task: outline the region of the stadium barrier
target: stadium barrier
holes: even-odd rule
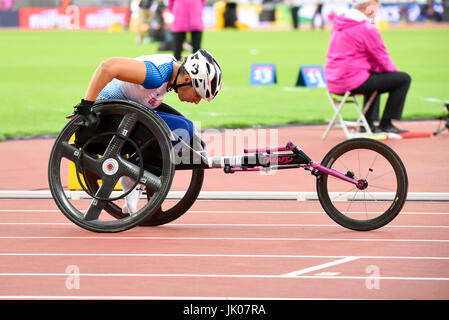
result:
[[[69,6],[65,8],[21,8],[19,11],[19,27],[22,29],[106,29],[116,23],[122,25],[127,25],[129,21],[130,8],[126,7],[87,7]]]
[[[137,0],[132,0],[130,6],[88,7],[74,5],[65,7],[28,7],[0,9],[0,27],[19,27],[23,29],[108,29],[112,25],[128,26],[138,15],[138,7],[134,4]],[[237,19],[235,27],[242,29],[277,26],[290,26],[292,22],[290,6],[283,4],[276,4],[268,8],[262,2],[252,1],[215,1],[212,5],[208,5],[204,8],[203,19],[207,28],[221,29],[229,26],[226,22],[226,8],[230,7],[235,11],[233,19]],[[443,21],[449,20],[449,4],[444,4],[440,1],[433,1],[434,16],[426,18],[426,2],[410,0],[392,0],[383,2],[378,14],[378,20],[390,23],[407,22],[418,22],[430,20]],[[326,24],[330,23],[329,17],[331,13],[338,14],[350,7],[349,0],[335,0],[331,1],[323,0],[322,15],[316,18],[323,19]],[[298,15],[300,23],[310,24],[315,12],[315,1],[304,0],[299,9]],[[228,3],[236,3],[236,6],[229,6]]]

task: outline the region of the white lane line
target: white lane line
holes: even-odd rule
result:
[[[191,257],[232,258],[268,258],[305,259],[315,258],[320,259],[332,258],[339,259],[347,257],[349,255],[338,255],[334,256],[330,255],[287,255],[265,254],[254,255],[252,254],[199,254],[161,253],[20,253],[14,252],[16,253],[0,253],[0,256],[17,256],[21,257],[28,256],[34,257],[39,256],[52,256],[61,257],[65,256],[98,257],[183,257],[181,258]],[[449,257],[423,256],[358,256],[359,259],[388,259],[411,260],[449,260]]]
[[[209,241],[214,240],[247,241],[338,241],[382,242],[425,242],[448,243],[449,240],[445,239],[402,239],[364,238],[270,238],[259,238],[227,237],[149,237],[141,236],[143,237],[120,236],[80,236],[76,237],[70,236],[0,236],[0,239],[21,239],[25,240],[32,239],[50,240],[57,239],[84,240],[195,240],[205,240]]]
[[[202,190],[198,196],[198,200],[279,200],[302,201],[317,201],[318,197],[316,192],[267,191],[210,191]],[[46,199],[51,200],[53,198],[49,190],[30,191],[24,190],[0,190],[0,199]],[[445,192],[408,192],[407,199],[417,201],[449,201],[449,193]],[[66,191],[65,192],[66,197],[73,200],[89,200],[93,199],[83,191]],[[382,199],[391,200],[395,197],[395,192],[372,192],[370,193],[375,199],[384,200]],[[329,195],[334,199],[336,195],[343,200],[358,198],[356,193],[347,192],[343,199],[340,193],[330,191]],[[167,195],[167,199],[172,199],[176,200],[181,199],[184,195],[186,191],[170,191]],[[120,195],[122,191],[113,191],[112,196]],[[147,199],[143,195],[142,199]]]
[[[208,296],[201,297],[203,296],[78,296],[53,296],[45,295],[41,296],[21,295],[0,295],[0,299],[6,299],[21,300],[26,299],[41,300],[45,299],[56,300],[70,300],[74,299],[79,300],[353,300],[355,299],[327,298],[293,298],[289,297],[285,298],[281,297],[234,297],[224,296],[220,297]]]
[[[306,268],[298,270],[281,275],[281,277],[296,277],[296,276],[305,274],[311,272],[327,268],[333,266],[360,259],[358,258],[360,257],[346,257],[344,258],[329,262]]]
[[[313,211],[309,210],[305,211],[290,211],[260,210],[189,210],[188,213],[203,214],[267,214],[325,214],[325,211]],[[48,209],[49,210],[41,209],[0,209],[0,213],[62,213],[58,210]],[[421,212],[405,211],[400,213],[399,215],[449,215],[449,209],[448,212]],[[359,212],[352,212],[357,214],[366,214],[366,212],[361,211]],[[381,212],[370,212],[374,214],[378,214]]]
[[[123,277],[164,278],[176,277],[197,278],[234,278],[279,279],[285,278],[292,279],[337,279],[341,280],[356,279],[364,279],[362,280],[373,278],[370,276],[321,276],[312,275],[314,276],[300,275],[291,277],[287,277],[283,275],[268,275],[260,274],[262,275],[246,274],[151,274],[139,273],[135,274],[121,273],[63,273],[0,273],[0,277],[66,277],[69,275],[75,275],[81,277],[95,277],[104,278]],[[410,280],[414,281],[418,280],[431,281],[449,281],[449,277],[408,277],[380,276],[375,279],[384,280]]]
[[[336,227],[341,228],[338,224],[276,224],[261,223],[257,224],[253,223],[252,224],[242,223],[224,224],[226,223],[178,223],[174,222],[169,224],[169,226],[194,226],[223,227]],[[74,226],[74,224],[69,222],[0,222],[0,225],[34,225],[38,226],[43,225],[53,225]],[[449,228],[449,226],[423,225],[387,225],[382,228]]]
[[[60,212],[60,210],[46,209],[0,209],[0,213],[37,213]]]
[[[67,226],[74,225],[73,223],[61,222],[1,222],[0,225],[34,225],[38,226],[43,225],[65,225]]]
[[[336,276],[340,274],[340,272],[323,272],[315,274],[315,276]]]
[[[270,224],[266,223],[254,224],[237,223],[233,224],[211,223],[179,223],[173,222],[166,226],[183,226],[216,227],[330,227],[341,228],[341,226],[337,224]],[[0,225],[34,225],[38,226],[43,225],[53,225],[70,226],[74,226],[74,224],[69,222],[0,222]],[[387,225],[382,228],[435,228],[448,229],[449,226],[422,225]]]

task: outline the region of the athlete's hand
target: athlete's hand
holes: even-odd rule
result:
[[[92,112],[92,107],[95,101],[91,101],[82,99],[80,103],[74,107],[76,109],[75,110],[72,115],[67,116],[66,118],[71,118],[77,114],[81,116],[82,120],[83,121],[81,125],[82,125],[89,128],[96,128],[98,125],[100,120],[96,113]]]

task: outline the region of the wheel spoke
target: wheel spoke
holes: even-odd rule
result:
[[[87,221],[96,220],[98,219],[101,212],[106,204],[106,201],[99,200],[97,199],[93,199],[87,211],[84,219]],[[96,197],[103,198],[108,198],[111,194],[118,180],[114,178],[104,178],[102,183],[95,195]]]
[[[81,163],[83,167],[89,170],[98,175],[101,175],[101,166],[99,161],[95,156],[95,158],[85,153],[83,153],[81,158],[79,162]],[[63,157],[75,163],[78,161],[78,158],[81,151],[72,144],[65,142],[61,142],[61,152]]]
[[[137,120],[137,116],[135,113],[125,114],[117,130],[118,135],[114,135],[109,143],[107,148],[104,154],[105,157],[109,157],[117,155],[121,150],[125,143],[124,139],[120,137],[120,135],[128,137],[136,124]]]
[[[72,144],[65,141],[63,141],[60,146],[60,148],[62,156],[63,157],[73,162],[76,162],[79,156],[80,150],[77,148]]]
[[[98,220],[99,216],[105,205],[106,204],[102,201],[95,199],[93,199],[83,219],[87,221]]]
[[[162,185],[162,183],[161,178],[147,171],[144,171],[143,176],[140,181],[145,185],[147,189],[153,190],[157,192],[158,191],[161,189]]]
[[[154,174],[144,169],[141,179],[140,177],[140,183],[144,184],[148,190],[153,190],[157,192],[161,189],[162,183],[161,178]],[[139,174],[140,168],[139,166],[128,161],[123,159],[121,159],[120,163],[120,167],[123,175],[127,176],[135,180],[139,179]]]

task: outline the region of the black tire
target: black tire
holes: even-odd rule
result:
[[[407,198],[408,180],[406,170],[400,158],[390,147],[376,140],[363,138],[358,138],[345,141],[337,145],[326,154],[321,163],[323,165],[349,175],[354,174],[356,179],[365,179],[368,183],[368,187],[361,191],[353,185],[324,173],[319,172],[316,185],[319,201],[327,214],[337,223],[346,228],[359,231],[365,231],[377,229],[391,222],[400,212]]]
[[[203,184],[205,169],[195,169],[190,171],[192,171],[190,183],[185,193],[181,199],[172,207],[165,209],[163,203],[160,209],[141,224],[141,226],[156,226],[166,224],[172,222],[180,217],[189,210],[196,200],[201,190]],[[198,151],[202,149],[201,145],[197,143],[193,148]],[[198,141],[199,137],[198,139],[194,139],[194,141]],[[176,170],[175,175],[176,177]]]
[[[170,131],[164,122],[153,112],[136,103],[117,100],[109,100],[94,104],[93,110],[100,116],[100,128],[94,129],[92,133],[84,127],[79,125],[79,115],[72,119],[62,130],[57,137],[50,155],[48,170],[49,185],[53,197],[58,207],[67,218],[82,228],[95,232],[120,232],[134,227],[155,213],[165,199],[171,185],[174,173],[174,154],[172,144],[169,138]],[[146,185],[147,189],[154,190],[153,195],[146,205],[132,215],[126,215],[116,220],[104,219],[102,213],[112,202],[111,194],[118,180],[123,174],[137,180],[142,177],[139,182]],[[80,163],[79,173],[85,173],[90,172],[91,177],[102,178],[101,187],[94,191],[96,199],[92,199],[86,214],[82,213],[76,206],[76,201],[71,202],[62,183],[61,176],[62,161]],[[140,146],[139,135],[152,136],[160,149],[159,155],[161,159],[156,159],[160,165],[160,172],[155,173],[132,162],[122,155],[125,146],[132,140],[132,145]],[[80,149],[79,144],[69,141],[74,134],[78,136],[94,136],[101,137],[101,142],[97,141]],[[119,119],[116,132],[107,137],[101,135],[102,126],[108,125],[107,119],[113,119]],[[104,164],[108,159],[112,159],[118,164],[116,172],[106,172]],[[93,181],[87,181],[88,188],[92,191],[89,185]],[[80,153],[84,154],[80,162]],[[145,153],[143,157],[145,163]]]

